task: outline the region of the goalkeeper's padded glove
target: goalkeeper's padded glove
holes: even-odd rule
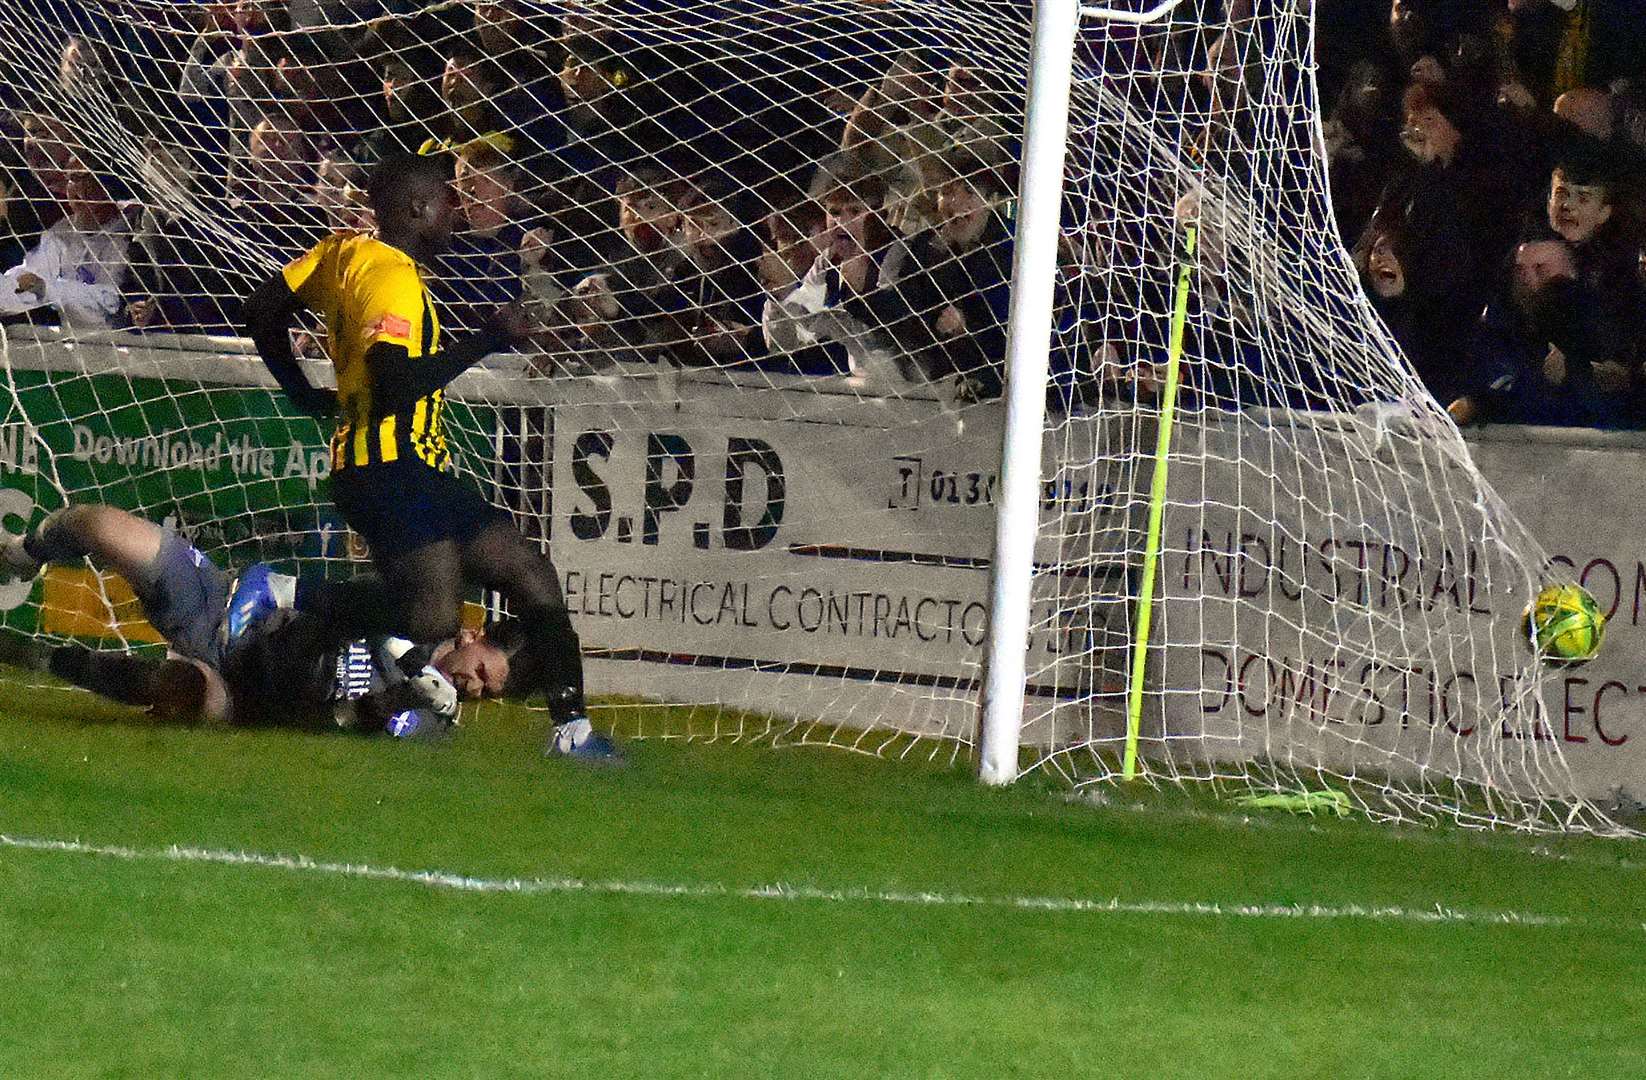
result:
[[[406,639],[390,637],[376,641],[378,664],[394,709],[427,709],[448,720],[457,714],[458,698],[455,686],[430,663],[417,664],[418,659],[426,659],[430,651],[429,646],[416,646]]]
[[[455,686],[437,669],[429,665],[397,687],[395,696],[403,708],[426,709],[441,717],[448,719],[456,715],[458,707],[458,695]]]

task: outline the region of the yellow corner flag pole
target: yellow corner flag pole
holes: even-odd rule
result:
[[[1142,699],[1167,483],[1168,464],[1186,325],[1190,284],[1198,237],[1198,223],[1187,224],[1186,250],[1179,271],[1170,337],[1166,379],[1163,391],[1151,488],[1147,532],[1130,682],[1128,690],[1127,732],[1123,766],[1123,779],[1133,780],[1137,773],[1137,754],[1142,708]]]

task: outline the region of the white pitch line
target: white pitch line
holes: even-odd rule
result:
[[[124,860],[246,866],[342,877],[412,884],[438,889],[481,893],[625,895],[655,897],[723,898],[956,907],[1007,908],[1058,913],[1092,913],[1269,919],[1346,920],[1404,923],[1568,927],[1579,925],[1572,917],[1531,912],[1460,909],[1438,905],[1427,908],[1392,906],[1289,904],[1242,904],[1036,896],[993,896],[854,888],[836,889],[780,884],[737,887],[714,883],[680,883],[562,878],[488,878],[440,870],[403,870],[395,867],[319,860],[300,855],[282,855],[177,845],[152,849],[0,834],[0,848],[88,855]]]

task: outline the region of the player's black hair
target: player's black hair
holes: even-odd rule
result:
[[[509,673],[505,682],[503,697],[521,701],[540,694],[555,723],[562,722],[583,711],[584,706],[579,641],[564,608],[536,612],[533,620],[540,623],[538,635],[527,631],[525,621],[510,618],[486,626],[485,637],[509,658]]]
[[[154,716],[164,721],[192,723],[200,720],[205,710],[207,691],[207,680],[204,672],[187,660],[167,659],[155,671],[149,690],[152,700],[150,708]]]
[[[509,672],[503,692],[504,696],[513,699],[524,699],[539,690],[544,672],[542,663],[525,648],[527,643],[523,625],[518,619],[504,619],[487,625],[484,631],[485,639],[500,649],[509,660]]]
[[[403,217],[412,198],[433,191],[451,183],[454,177],[455,158],[450,153],[420,154],[401,152],[385,156],[373,169],[368,181],[368,200],[380,224],[393,221]]]

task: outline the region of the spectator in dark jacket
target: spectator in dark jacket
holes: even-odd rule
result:
[[[760,256],[760,243],[744,222],[753,217],[749,198],[724,176],[715,175],[698,181],[690,193],[679,221],[681,249],[689,264],[678,284],[687,301],[682,327],[685,340],[677,352],[690,362],[732,366],[759,359],[766,352],[760,325],[765,294],[755,273]]]
[[[1344,89],[1324,127],[1328,172],[1334,212],[1340,239],[1347,245],[1362,233],[1377,207],[1384,185],[1397,167],[1400,156],[1398,104],[1394,86],[1388,73],[1372,61],[1361,61],[1350,70]]]
[[[791,180],[778,180],[767,189],[764,198],[769,210],[762,223],[762,251],[757,264],[757,274],[766,294],[762,312],[762,349],[769,345],[764,334],[768,311],[778,310],[782,300],[800,286],[818,260],[820,239],[825,233],[827,218],[822,206]],[[823,341],[808,348],[795,348],[790,351],[768,351],[763,368],[804,374],[829,375],[845,374],[850,370],[844,346],[836,342]]]
[[[420,145],[419,152],[457,151],[481,138],[524,160],[527,148],[546,151],[564,147],[566,140],[562,117],[565,108],[556,83],[538,78],[530,88],[520,85],[502,63],[483,55],[477,48],[465,46],[454,51],[445,64],[439,87],[444,109],[434,124],[437,134]]]
[[[814,180],[813,193],[826,212],[817,261],[796,289],[765,306],[765,337],[775,352],[788,354],[829,342],[843,344],[852,375],[881,390],[928,382],[945,367],[933,322],[945,303],[927,266],[922,266],[910,244],[898,238],[880,212],[888,191],[884,178],[862,159],[848,154],[826,163]]]
[[[1387,187],[1379,207],[1397,213],[1405,222],[1420,260],[1445,270],[1446,281],[1435,281],[1435,287],[1449,293],[1463,310],[1475,309],[1499,284],[1503,259],[1512,246],[1526,197],[1519,179],[1492,138],[1490,121],[1446,86],[1411,85],[1405,95],[1405,121],[1401,136],[1409,160],[1406,170]]]
[[[1507,28],[1510,55],[1521,80],[1546,108],[1565,91],[1584,86],[1603,86],[1615,79],[1646,76],[1646,5],[1639,0],[1508,0]]]
[[[430,140],[442,137],[436,126],[444,108],[437,91],[438,79],[420,73],[405,61],[396,57],[384,62],[378,69],[381,93],[375,129],[359,141],[355,154],[368,166],[395,152],[414,151]]]
[[[1489,7],[1483,0],[1391,0],[1389,7],[1389,40],[1403,76],[1411,75],[1413,66],[1425,57],[1437,58],[1445,55],[1447,42],[1455,42],[1461,34],[1485,31],[1489,26]]]
[[[689,274],[689,265],[679,246],[680,219],[691,190],[687,182],[662,167],[641,167],[619,179],[616,190],[620,238],[610,252],[610,264],[578,281],[563,303],[571,320],[594,347],[609,351],[615,358],[656,359],[682,340],[678,320],[688,305],[678,283]]]
[[[684,148],[704,162],[729,162],[739,152],[728,132],[740,118],[731,106],[724,67],[713,54],[698,56],[685,50],[614,33],[602,37],[584,33],[566,40],[567,55],[559,78],[570,142],[568,163],[586,171],[613,165],[657,164]]]
[[[1641,246],[1640,232],[1627,196],[1625,174],[1621,159],[1606,146],[1586,139],[1572,142],[1558,155],[1550,179],[1546,211],[1548,227],[1574,247],[1583,279],[1603,295],[1631,295]]]
[[[1471,350],[1468,390],[1448,407],[1461,424],[1484,421],[1569,426],[1616,427],[1628,425],[1631,395],[1627,371],[1621,362],[1623,344],[1609,334],[1604,320],[1596,317],[1595,295],[1579,279],[1577,259],[1569,243],[1557,236],[1530,240],[1517,247],[1514,263],[1514,282],[1505,298],[1491,305],[1482,316]]]
[[[236,281],[224,264],[222,254],[206,232],[182,216],[149,206],[140,213],[130,253],[131,277],[127,285],[131,299],[125,310],[129,328],[146,331],[238,335],[239,298],[244,292],[244,282]]]
[[[478,330],[497,307],[521,296],[522,272],[519,251],[524,233],[533,223],[525,217],[526,204],[518,197],[525,175],[510,156],[489,140],[479,139],[467,144],[457,156],[454,184],[466,226],[453,235],[450,247],[441,257],[431,287],[443,314],[441,319],[455,329]]]
[[[917,245],[917,260],[929,266],[940,297],[947,302],[934,314],[932,326],[941,343],[947,369],[937,373],[956,377],[956,397],[969,401],[997,398],[1002,390],[1014,236],[1005,215],[1015,191],[1013,170],[964,150],[955,150],[943,158],[940,166],[942,179],[937,192],[938,227]]]
[[[1465,392],[1467,385],[1466,359],[1467,335],[1459,332],[1457,298],[1446,291],[1448,278],[1444,268],[1423,260],[1402,218],[1395,212],[1384,212],[1374,219],[1354,253],[1366,294],[1426,387],[1436,399],[1445,405]]]

